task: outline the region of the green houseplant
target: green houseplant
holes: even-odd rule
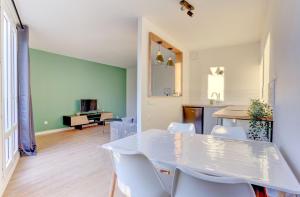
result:
[[[272,127],[272,110],[270,106],[262,101],[258,99],[252,99],[248,110],[248,114],[250,118],[249,124],[249,128],[248,137],[250,139],[261,141],[270,141],[270,135]]]

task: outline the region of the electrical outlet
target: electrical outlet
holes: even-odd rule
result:
[[[48,121],[44,121],[44,124],[47,125],[48,125]]]

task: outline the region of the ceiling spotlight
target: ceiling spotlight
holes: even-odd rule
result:
[[[189,10],[187,13],[188,16],[192,17],[193,16],[193,12]]]
[[[182,12],[183,11],[188,10],[187,13],[188,16],[192,17],[194,13],[193,14],[192,10],[195,10],[194,6],[193,6],[188,2],[185,0],[181,0],[180,3]]]

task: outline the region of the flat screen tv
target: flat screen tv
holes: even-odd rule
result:
[[[97,100],[95,99],[81,99],[80,102],[80,111],[83,112],[97,111]]]

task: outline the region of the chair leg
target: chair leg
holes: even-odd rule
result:
[[[286,196],[284,192],[279,192],[279,197],[285,197]]]
[[[105,132],[105,123],[104,121],[102,128],[103,135]]]
[[[111,187],[110,190],[109,197],[114,197],[115,192],[116,182],[117,177],[115,173],[116,172],[113,172],[112,177]]]

